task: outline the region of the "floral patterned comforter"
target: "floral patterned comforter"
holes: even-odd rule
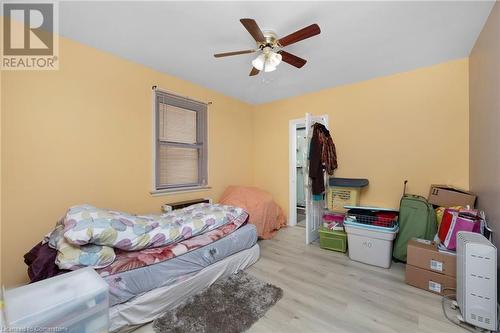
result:
[[[226,205],[201,203],[160,215],[151,215],[139,216],[126,213],[102,209],[89,205],[82,205],[71,207],[49,237],[50,246],[58,250],[56,262],[60,269],[68,269],[72,270],[87,266],[93,267],[97,269],[106,267],[116,261],[116,251],[136,251],[170,245],[175,249],[175,244],[232,223],[238,225],[246,221],[248,215],[243,209]]]
[[[122,250],[135,251],[151,247],[163,246],[189,238],[210,230],[215,229],[236,219],[246,219],[247,215],[243,209],[231,206],[205,203],[201,203],[160,215],[137,216],[126,213],[97,208],[89,205],[75,206],[69,209],[64,220],[64,236],[67,241],[78,246],[89,244],[107,246]]]
[[[113,263],[105,268],[96,270],[102,277],[151,265],[168,260],[210,244],[232,233],[244,224],[245,220],[237,219],[216,229],[209,231],[205,233],[180,242],[161,247],[146,249],[132,252],[120,250],[116,250],[116,257]]]

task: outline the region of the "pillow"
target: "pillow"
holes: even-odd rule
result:
[[[64,237],[64,229],[63,220],[60,220],[48,238],[49,247],[58,250],[55,263],[60,269],[75,270],[79,268],[90,266],[97,269],[106,267],[114,261],[116,256],[113,248],[106,246],[102,246],[90,244],[81,246],[70,244]]]
[[[58,251],[55,262],[60,269],[74,270],[85,267],[92,267],[96,269],[106,267],[115,261],[116,256],[113,247],[102,246],[91,244],[80,246],[71,244],[62,237],[58,245]]]

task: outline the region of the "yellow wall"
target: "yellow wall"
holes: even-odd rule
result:
[[[155,71],[86,46],[60,38],[60,71],[2,72],[2,80],[2,209],[2,250],[3,281],[7,286],[26,281],[26,269],[21,256],[41,239],[64,213],[68,206],[83,203],[140,213],[158,211],[162,203],[207,196],[216,199],[229,184],[251,185],[252,181],[252,152],[251,106],[185,81]],[[213,102],[209,109],[209,182],[213,189],[209,191],[172,196],[152,197],[149,192],[152,185],[152,84],[198,99]]]
[[[1,156],[2,146],[2,114],[0,114],[0,287],[2,286],[3,280],[3,266],[2,253],[3,253],[2,249],[3,245],[2,238],[2,175],[2,160]],[[3,94],[2,85],[2,77],[3,73],[4,72],[0,71],[0,108],[2,104],[2,92]]]
[[[363,194],[362,203],[396,207],[401,193],[403,179],[410,179],[410,192],[426,195],[430,183],[448,183],[468,188],[468,87],[467,58],[452,62],[257,106],[252,106],[185,81],[155,71],[86,46],[62,38],[60,42],[60,70],[44,72],[3,72],[1,80],[1,156],[2,160],[1,213],[2,222],[1,239],[2,280],[8,287],[26,280],[26,268],[21,258],[54,224],[70,205],[83,203],[140,213],[158,211],[163,203],[199,197],[211,197],[216,200],[228,184],[255,185],[270,191],[284,209],[288,211],[288,120],[303,117],[305,112],[330,115],[330,124],[337,147],[340,165],[336,177],[367,177],[371,182],[369,190]],[[150,196],[152,165],[152,84],[195,98],[213,102],[209,109],[209,179],[212,191],[156,197]]]
[[[430,183],[443,183],[468,188],[468,59],[463,59],[345,86],[325,90],[301,96],[257,106],[254,112],[254,185],[270,190],[280,205],[288,211],[288,153],[288,132],[289,120],[303,117],[306,112],[316,115],[329,114],[329,124],[337,150],[339,167],[334,176],[368,178],[370,182],[368,190],[363,192],[361,199],[362,204],[393,207],[398,207],[404,179],[409,179],[409,192],[427,196]]]

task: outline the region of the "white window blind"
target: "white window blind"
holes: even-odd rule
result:
[[[156,122],[156,190],[183,188],[207,185],[207,149],[206,142],[207,132],[206,115],[207,109],[205,104],[156,90],[156,102],[155,106]]]

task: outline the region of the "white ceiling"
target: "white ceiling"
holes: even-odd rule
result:
[[[188,80],[247,102],[257,104],[327,88],[400,72],[468,56],[495,1],[455,1],[433,2],[426,1],[374,2],[170,2],[113,2],[61,2],[60,7],[60,31],[62,35],[163,72]],[[275,72],[253,77],[248,76],[254,54],[215,59],[213,53],[248,49],[255,47],[255,42],[240,23],[239,18],[254,18],[262,29],[274,30],[280,37],[313,23],[318,23],[322,31],[320,35],[286,47],[286,50],[308,60],[307,64],[300,70],[283,62]]]

